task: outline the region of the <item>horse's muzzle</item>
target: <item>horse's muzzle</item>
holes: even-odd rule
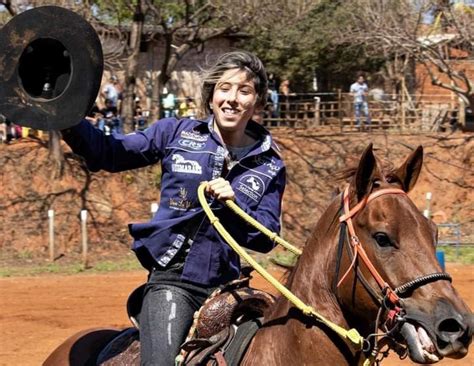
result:
[[[446,357],[457,359],[464,357],[467,354],[469,346],[472,341],[473,327],[474,322],[472,312],[462,314],[446,301],[440,300],[432,311],[420,311],[418,306],[410,306],[410,301],[406,301],[405,307],[406,313],[404,317],[406,323],[402,325],[401,332],[410,350],[410,358],[414,361],[420,363],[430,363],[437,362],[436,358],[440,359]]]

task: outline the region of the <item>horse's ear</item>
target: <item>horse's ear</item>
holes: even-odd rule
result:
[[[420,173],[422,167],[423,159],[423,149],[421,144],[415,151],[410,154],[406,160],[392,175],[391,180],[395,179],[399,181],[402,185],[402,189],[406,192],[410,191],[415,185]]]
[[[371,142],[364,151],[361,157],[356,173],[354,177],[355,181],[355,187],[358,200],[360,200],[366,195],[370,193],[372,189],[374,181],[378,179],[383,179],[381,174],[377,166],[377,162],[373,153],[373,146]]]

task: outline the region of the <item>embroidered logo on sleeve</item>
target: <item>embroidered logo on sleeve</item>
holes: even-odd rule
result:
[[[200,164],[196,161],[192,160],[187,160],[180,154],[173,154],[172,157],[172,170],[173,172],[193,174],[202,174],[202,168]]]
[[[172,209],[180,211],[184,211],[188,210],[191,206],[191,202],[192,201],[188,200],[188,193],[186,189],[182,187],[179,190],[179,194],[178,198],[170,198],[169,203],[169,207]]]
[[[257,176],[252,174],[248,174],[243,176],[238,183],[237,190],[238,190],[250,198],[255,201],[259,201],[263,194],[265,190],[265,186],[263,180]]]

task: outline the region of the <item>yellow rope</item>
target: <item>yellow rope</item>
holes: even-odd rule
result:
[[[204,193],[207,183],[205,182],[198,187],[198,199],[211,223],[234,251],[242,258],[250,264],[259,274],[273,286],[294,305],[307,316],[312,316],[330,328],[357,351],[361,350],[363,346],[364,338],[360,335],[356,329],[347,330],[330,321],[315,311],[312,307],[307,305],[279,282],[259,264],[240,246],[226,230],[212,211],[207,202]],[[231,209],[235,212],[239,211],[238,215],[248,222],[252,220],[260,226],[262,226],[252,218],[249,220],[249,216],[230,200],[225,203],[229,206],[235,206]],[[277,235],[265,228],[265,230],[273,235],[269,237],[276,242]],[[302,252],[290,245],[293,248],[301,253]],[[282,238],[281,240],[286,243]]]
[[[298,256],[303,252],[298,248],[292,245],[283,239],[284,238],[279,237],[277,233],[273,232],[261,224],[256,220],[247,214],[236,204],[231,200],[227,200],[225,203],[231,210],[245,221],[264,234],[268,237],[274,242],[284,247],[293,253]]]

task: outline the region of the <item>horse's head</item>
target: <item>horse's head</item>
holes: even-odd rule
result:
[[[341,224],[345,230],[341,230],[341,245],[339,267],[337,297],[342,306],[359,325],[361,320],[375,319],[374,314],[379,314],[376,326],[385,330],[394,346],[406,345],[411,359],[419,363],[433,363],[444,357],[460,358],[466,355],[472,338],[473,318],[471,311],[451,285],[449,275],[443,273],[435,254],[437,235],[436,225],[430,220],[423,216],[406,194],[415,184],[421,170],[423,155],[421,146],[415,150],[398,169],[383,173],[377,162],[370,144],[363,154],[346,192],[346,205]]]

